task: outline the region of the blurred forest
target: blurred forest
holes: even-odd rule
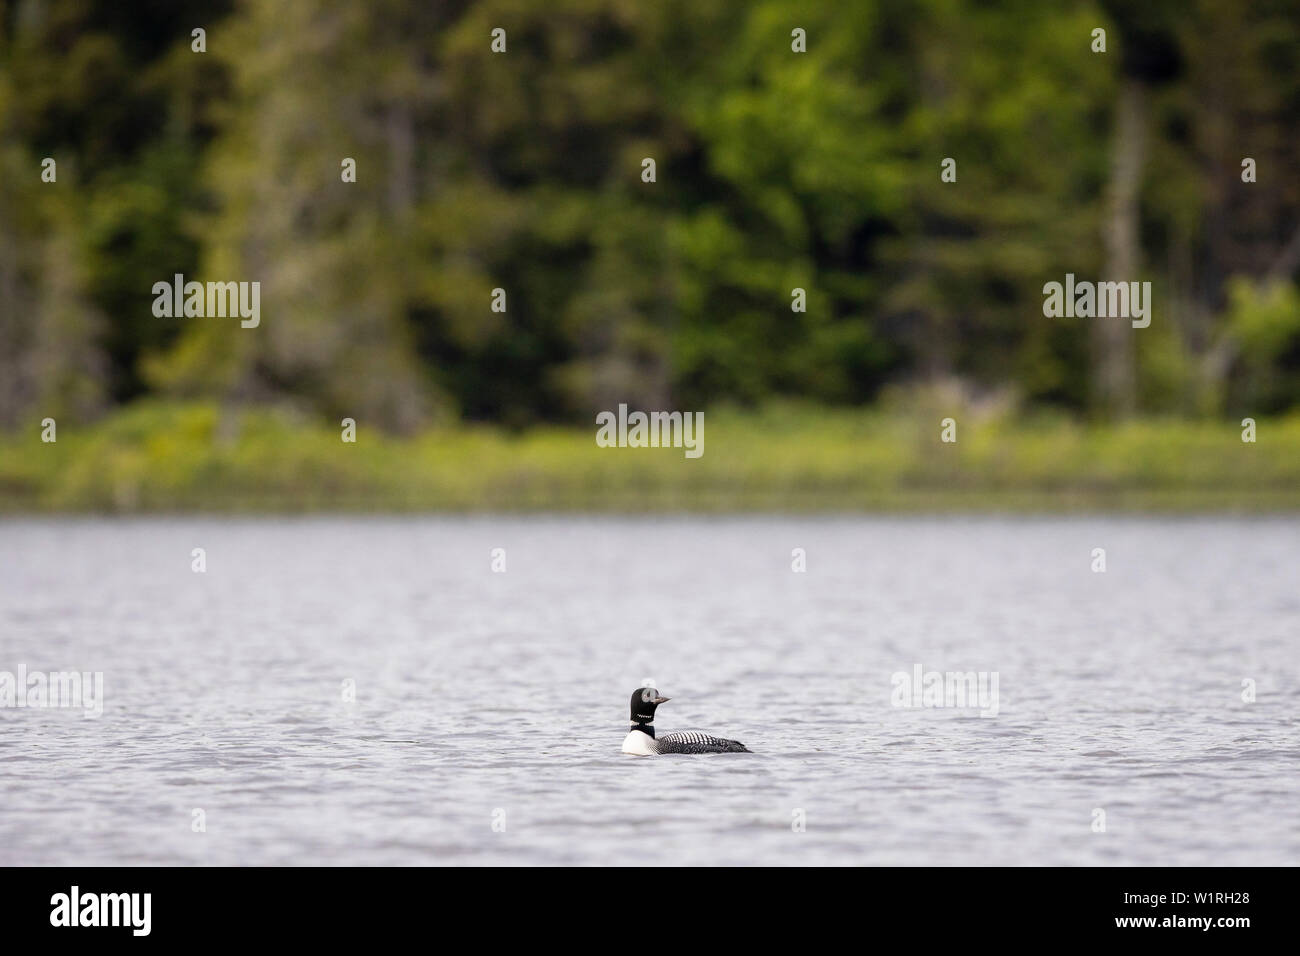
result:
[[[288,407],[333,420],[347,415],[401,435],[443,422],[589,423],[595,409],[749,407],[791,398],[827,406],[871,406],[892,390],[942,385],[1019,409],[1051,409],[1096,422],[1151,415],[1197,418],[1279,414],[1300,406],[1300,5],[1296,0],[1092,2],[676,0],[443,0],[439,2],[0,0],[0,427],[32,429],[42,416],[89,424],[142,397]],[[1043,286],[1066,276],[1152,281],[1153,323],[1043,317]],[[152,286],[177,272],[189,279],[262,282],[261,326],[252,331],[228,319],[154,317]],[[342,158],[356,158],[357,182],[341,182]],[[957,160],[957,182],[940,182],[943,158]],[[57,183],[41,182],[43,158],[57,160]],[[490,50],[492,29],[506,29],[507,53]],[[807,53],[791,52],[792,29],[806,30]],[[642,182],[642,158],[656,159],[657,182]],[[495,287],[507,290],[507,312],[489,309]],[[791,311],[793,288],[807,290],[807,312]],[[206,29],[207,53],[190,50],[196,27]],[[1106,29],[1107,53],[1091,51],[1096,27]],[[1242,182],[1243,158],[1256,161],[1257,182]]]

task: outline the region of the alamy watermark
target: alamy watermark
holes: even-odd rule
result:
[[[133,935],[138,937],[151,935],[151,892],[105,893],[82,892],[78,885],[72,885],[68,893],[57,893],[50,897],[51,910],[49,921],[52,927],[119,927],[131,929]]]
[[[256,328],[260,323],[260,282],[185,282],[183,274],[175,274],[173,282],[160,281],[151,286],[154,297],[153,315],[160,318],[185,317],[240,317],[242,328]]]
[[[54,672],[28,671],[25,665],[19,665],[16,672],[0,671],[0,708],[63,709],[81,709],[83,718],[93,719],[103,715],[103,672]]]
[[[640,411],[628,412],[627,404],[619,404],[617,413],[610,411],[598,412],[595,421],[599,427],[596,434],[596,444],[600,447],[668,447],[684,448],[686,458],[699,458],[703,453],[703,412],[673,412],[657,411],[648,413]]]
[[[1051,280],[1043,286],[1043,313],[1045,317],[1116,318],[1129,318],[1133,328],[1147,328],[1151,320],[1151,282],[1075,281],[1074,273],[1067,273],[1064,284]]]
[[[893,707],[962,708],[980,708],[980,717],[996,717],[999,711],[999,672],[950,672],[924,671],[922,664],[916,663],[911,672],[897,671],[891,677],[892,686],[891,703]]]

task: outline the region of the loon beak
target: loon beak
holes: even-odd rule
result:
[[[672,699],[671,698],[663,697],[657,697],[653,699],[652,703],[656,704],[656,705],[664,703]]]

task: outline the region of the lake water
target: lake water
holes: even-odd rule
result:
[[[51,708],[0,708],[0,864],[1297,864],[1300,853],[1300,519],[792,518],[495,518],[16,520],[0,521],[0,672],[103,672],[102,717]],[[754,754],[636,758],[620,754],[631,691],[647,676],[673,701],[659,708],[658,731],[696,728],[745,741]],[[979,707],[894,707],[894,674],[930,670],[997,673],[997,716],[981,717]],[[206,549],[206,573],[192,572],[192,549]],[[792,549],[804,548],[807,572],[792,572]],[[1106,573],[1093,573],[1093,548],[1105,548]],[[494,548],[505,549],[505,573],[491,571]],[[1254,680],[1255,701],[1243,701],[1243,680]]]

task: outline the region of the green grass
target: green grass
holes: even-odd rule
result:
[[[549,511],[634,512],[698,511],[1271,511],[1300,509],[1300,416],[1258,422],[1258,442],[1246,445],[1234,423],[1147,420],[1109,427],[1090,427],[1062,418],[977,420],[973,413],[958,414],[958,442],[941,443],[939,415],[817,410],[781,405],[762,412],[706,412],[702,458],[686,459],[681,449],[598,448],[591,428],[539,428],[517,435],[497,428],[462,426],[397,440],[360,424],[356,444],[342,443],[338,427],[265,409],[220,412],[214,405],[145,403],[127,408],[89,429],[60,429],[57,443],[42,443],[39,426],[0,436],[0,511],[12,513],[72,512]]]

